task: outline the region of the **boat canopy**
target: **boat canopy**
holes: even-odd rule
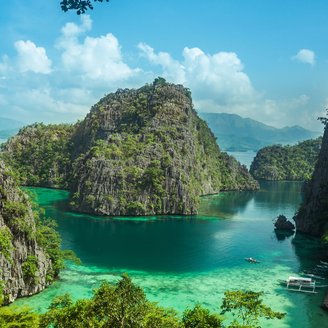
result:
[[[310,278],[301,277],[289,276],[288,281],[296,281],[309,283],[314,281]]]

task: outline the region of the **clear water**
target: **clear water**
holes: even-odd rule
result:
[[[68,195],[66,191],[37,188],[29,188],[48,215],[56,218],[63,241],[63,247],[74,250],[84,264],[80,266],[70,265],[61,274],[60,279],[40,294],[16,301],[15,304],[26,304],[39,311],[45,311],[54,296],[69,292],[75,299],[89,296],[102,280],[117,281],[123,272],[127,272],[137,284],[143,287],[149,299],[157,302],[161,305],[174,307],[180,312],[198,302],[211,309],[218,311],[224,291],[228,290],[247,289],[264,292],[264,301],[275,310],[287,312],[287,317],[281,321],[275,320],[263,322],[263,327],[328,327],[328,316],[320,307],[325,291],[312,295],[287,291],[278,284],[278,279],[283,279],[302,270],[311,268],[327,257],[327,250],[318,240],[300,235],[287,237],[275,234],[272,220],[280,213],[291,217],[300,202],[300,182],[273,182],[263,184],[259,192],[229,192],[203,198],[199,216],[192,217],[103,218],[69,212],[66,205]],[[261,264],[250,264],[243,259],[250,256],[259,259]]]

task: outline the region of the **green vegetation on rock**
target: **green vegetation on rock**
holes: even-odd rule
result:
[[[10,230],[5,226],[1,227],[0,228],[0,252],[6,259],[7,260],[11,262],[12,260],[11,256],[11,252],[13,249],[12,240],[12,236]]]
[[[322,237],[324,241],[328,239],[328,163],[328,130],[327,125],[328,121],[326,116],[320,120],[324,123],[325,128],[319,155],[315,167],[311,180],[305,184],[303,201],[299,209],[294,218],[297,231],[307,233],[315,236]]]
[[[22,269],[24,280],[25,281],[27,282],[32,281],[34,285],[35,284],[38,283],[37,275],[38,271],[38,261],[37,257],[33,255],[29,255],[23,263],[22,265]]]
[[[58,233],[54,230],[52,221],[44,217],[36,207],[31,202],[29,197],[19,188],[11,170],[0,160],[0,269],[0,280],[1,284],[0,297],[3,303],[8,304],[18,297],[34,294],[45,288],[59,274],[59,270],[63,267],[65,254],[60,248],[60,238]],[[2,316],[0,319],[0,325],[5,320]],[[16,318],[21,314],[17,314]]]
[[[71,190],[71,207],[77,211],[103,215],[197,214],[200,195],[217,193],[223,190],[253,190],[258,188],[258,184],[250,175],[245,166],[240,165],[235,159],[220,151],[214,136],[204,121],[199,118],[193,107],[190,91],[182,86],[168,83],[162,78],[157,78],[152,84],[148,84],[137,90],[121,89],[102,98],[91,110],[84,120],[73,126],[38,124],[22,129],[19,134],[8,141],[3,148],[3,158],[17,171],[21,181],[26,185],[67,188]]]
[[[73,131],[73,126],[68,124],[50,125],[46,125],[39,123],[22,128],[17,135],[9,139],[9,141],[2,146],[3,150],[2,156],[6,163],[12,167],[17,173],[20,179],[20,183],[24,185],[60,188],[68,188],[70,178],[69,175],[71,163],[70,156],[70,137]]]
[[[285,146],[277,145],[266,147],[260,150],[259,151],[253,161],[250,168],[250,172],[256,179],[263,180],[299,180],[303,181],[311,178],[319,153],[322,141],[322,137],[319,138],[302,142],[294,146]]]

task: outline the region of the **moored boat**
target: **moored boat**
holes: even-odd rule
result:
[[[328,287],[328,285],[321,285],[316,283],[316,281],[311,278],[293,276],[289,276],[287,280],[283,281],[282,282],[287,285],[286,286],[288,290],[309,293],[316,293],[315,289],[317,288],[321,288]]]

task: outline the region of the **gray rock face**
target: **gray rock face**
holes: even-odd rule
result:
[[[38,245],[35,239],[36,228],[32,210],[26,195],[18,189],[13,179],[7,170],[2,161],[0,161],[0,278],[3,287],[4,303],[8,303],[12,302],[18,297],[32,295],[41,291],[50,283],[47,280],[47,275],[51,270],[51,262],[43,250]],[[32,272],[31,268],[36,268],[36,272]],[[33,265],[30,268],[29,264]]]
[[[281,230],[293,230],[295,229],[295,225],[290,221],[283,215],[279,215],[276,220],[274,225],[276,229]]]
[[[324,133],[320,152],[311,181],[305,186],[304,198],[303,202],[298,212],[294,218],[296,225],[297,231],[306,233],[320,237],[328,233],[328,130],[326,125]]]
[[[108,215],[196,214],[200,195],[217,193],[223,190],[253,190],[258,188],[258,184],[249,174],[246,168],[242,166],[233,158],[221,152],[212,133],[204,122],[198,116],[193,107],[189,91],[182,86],[159,81],[136,90],[120,90],[103,98],[98,102],[77,129],[73,137],[76,160],[74,167],[74,183],[72,187],[72,206],[78,211]]]

